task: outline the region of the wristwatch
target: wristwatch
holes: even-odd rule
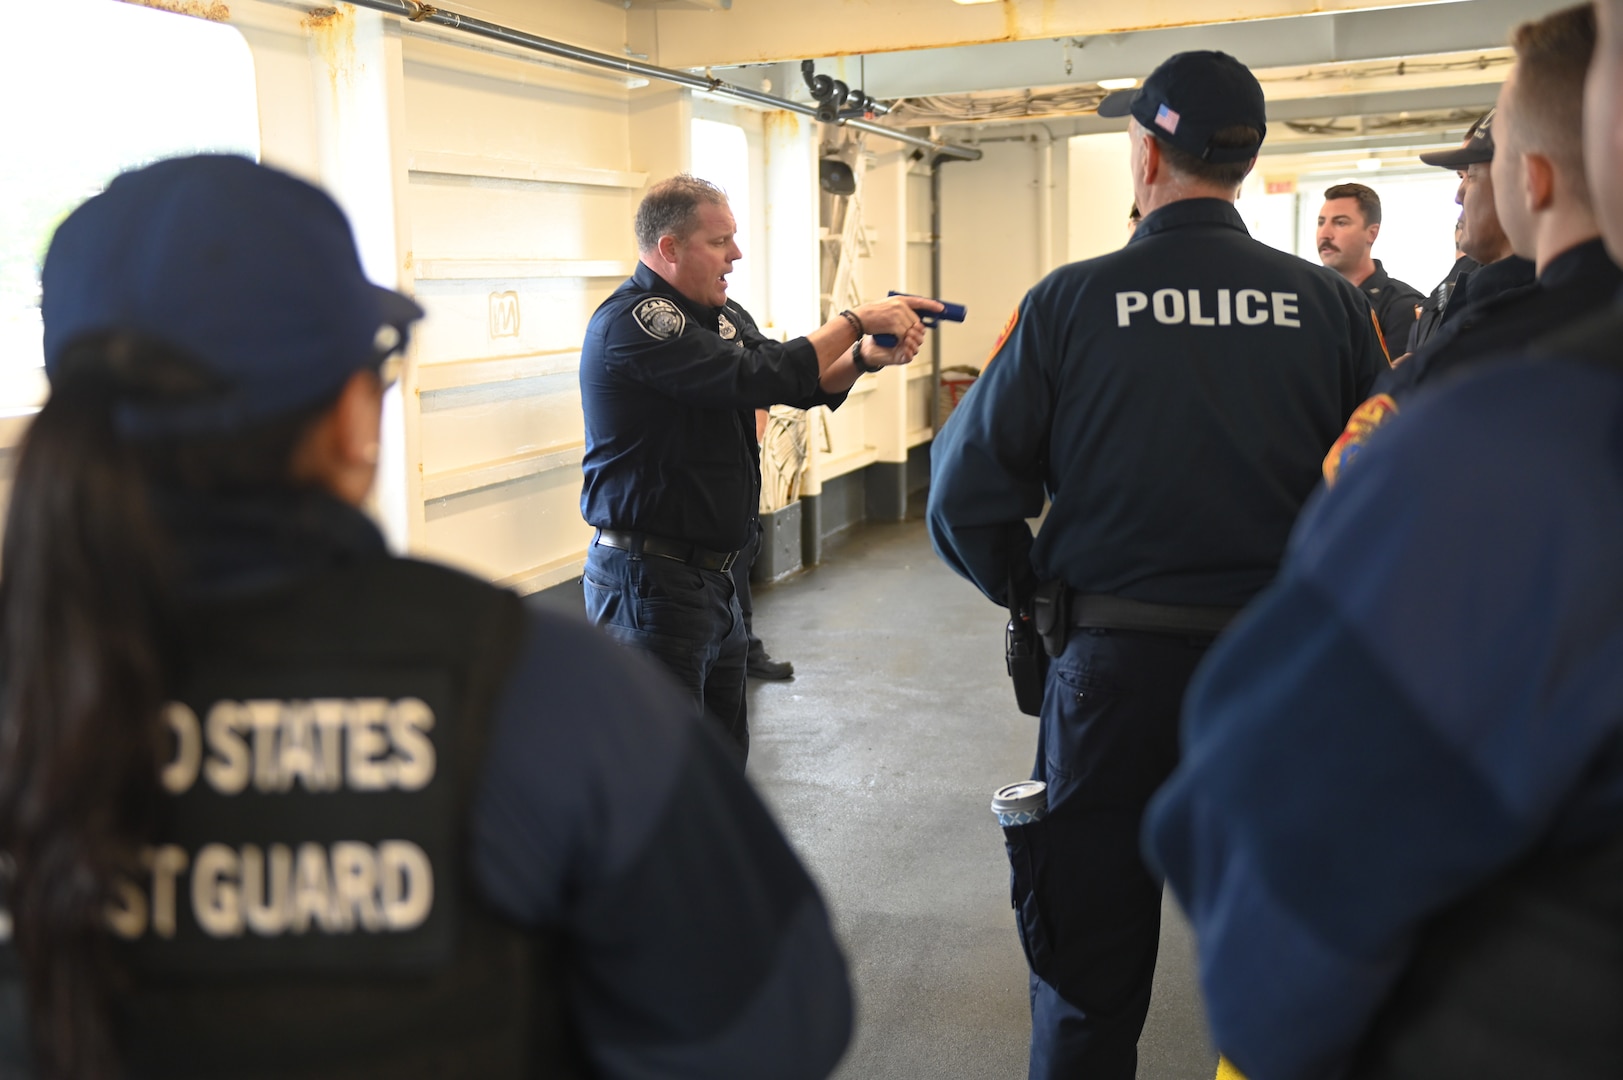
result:
[[[859,338],[852,348],[851,359],[859,373],[866,374],[876,373],[881,370],[882,366],[869,365],[862,360],[861,349],[863,339]]]

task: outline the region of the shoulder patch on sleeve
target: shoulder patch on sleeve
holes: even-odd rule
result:
[[[1011,335],[1016,326],[1019,316],[1019,308],[1017,304],[1010,315],[985,362],[983,367],[991,362],[999,353]]]
[[[686,319],[682,311],[671,301],[662,297],[647,297],[634,307],[632,314],[639,327],[651,337],[662,341],[677,336],[685,329]]]
[[[1339,478],[1340,472],[1359,454],[1374,432],[1394,417],[1399,411],[1395,400],[1387,394],[1378,394],[1363,402],[1349,417],[1342,435],[1337,439],[1324,459],[1322,469],[1327,486],[1333,487]]]

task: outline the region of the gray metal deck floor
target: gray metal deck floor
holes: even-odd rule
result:
[[[860,526],[830,550],[825,564],[756,595],[756,629],[775,656],[795,662],[794,680],[750,683],[751,775],[821,884],[850,962],[859,1000],[858,1034],[837,1076],[840,1080],[1006,1080],[1024,1078],[1029,1025],[1026,974],[1009,907],[1007,865],[988,802],[994,787],[1028,776],[1035,747],[1035,720],[1017,713],[1001,660],[1004,615],[934,557],[921,522]],[[1166,905],[1156,989],[1140,1051],[1139,1080],[1212,1080],[1217,1056],[1208,1047],[1187,926],[1169,899]]]

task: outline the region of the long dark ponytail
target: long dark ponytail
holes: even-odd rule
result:
[[[119,443],[113,419],[121,385],[106,363],[91,362],[132,347],[107,341],[85,347],[104,354],[66,368],[20,446],[0,563],[0,845],[10,860],[7,889],[14,944],[22,963],[37,1065],[46,1077],[100,1078],[115,1074],[117,1060],[106,1017],[113,973],[105,931],[105,911],[117,878],[135,876],[140,841],[150,827],[157,789],[169,626],[167,549],[152,514],[142,467]]]
[[[14,946],[22,965],[33,1050],[42,1077],[96,1080],[117,1076],[119,1059],[111,1017],[122,974],[107,931],[106,912],[120,880],[138,880],[143,846],[151,838],[159,796],[159,770],[170,748],[161,713],[176,678],[174,555],[151,498],[158,486],[205,492],[285,485],[293,447],[327,403],[243,432],[165,441],[123,439],[118,431],[119,410],[205,397],[218,389],[204,367],[157,343],[127,335],[97,335],[67,349],[47,400],[20,447],[0,561],[0,851],[7,861],[4,884]]]

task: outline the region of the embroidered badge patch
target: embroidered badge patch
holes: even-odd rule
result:
[[[671,338],[681,333],[685,327],[686,317],[672,301],[659,297],[650,297],[637,304],[633,310],[634,319],[645,332],[655,339],[663,340]]]
[[[1333,487],[1338,480],[1340,472],[1360,453],[1375,431],[1398,413],[1398,406],[1393,398],[1385,394],[1378,394],[1363,402],[1349,418],[1342,434],[1333,445],[1323,461],[1322,470],[1327,485]]]
[[[1018,321],[1019,309],[1017,305],[1010,315],[983,366],[990,363],[998,354],[1011,335]]]
[[[1176,132],[1180,119],[1180,114],[1162,103],[1158,108],[1155,119],[1155,124],[1170,133]]]
[[[722,339],[730,341],[736,339],[738,332],[735,326],[728,318],[724,311],[718,315],[719,333]]]

